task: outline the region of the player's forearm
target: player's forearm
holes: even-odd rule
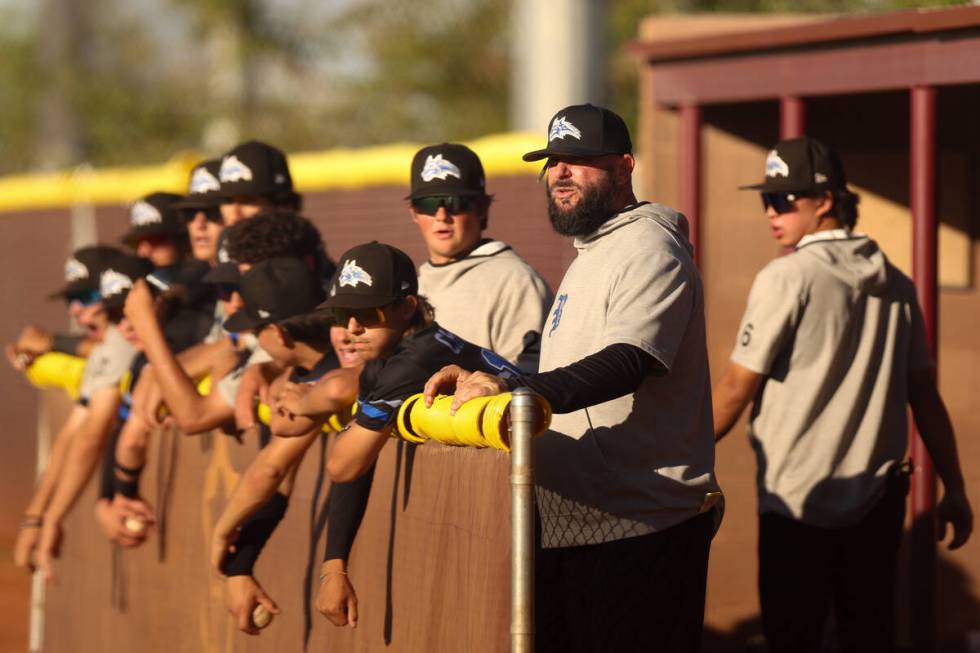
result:
[[[352,482],[362,476],[373,467],[381,450],[389,435],[391,427],[386,427],[381,431],[371,431],[354,422],[347,430],[339,434],[327,462],[327,472],[333,482],[342,483]]]
[[[325,561],[346,561],[349,557],[350,551],[366,510],[373,479],[375,467],[373,466],[363,475],[350,483],[336,483],[331,486],[327,507],[328,519]]]
[[[84,419],[78,419],[74,411],[55,438],[47,464],[39,480],[34,493],[25,510],[25,514],[38,515],[42,514],[48,506],[62,472],[67,454],[71,444],[71,436],[80,425],[84,423]],[[84,409],[76,407],[75,411],[84,411]]]
[[[141,468],[145,465],[146,453],[149,431],[145,424],[135,411],[124,426],[117,441],[114,460],[124,467],[134,469]]]
[[[722,439],[733,427],[747,406],[751,402],[758,387],[760,377],[746,370],[736,369],[731,363],[713,390],[712,399],[714,432],[716,441]]]
[[[97,464],[111,426],[111,421],[100,419],[88,421],[81,431],[75,435],[67,454],[60,477],[50,503],[44,513],[46,521],[59,522],[68,513],[83,491]]]
[[[917,428],[947,492],[962,492],[964,488],[964,481],[959,461],[954,431],[947,411],[934,383],[918,383],[910,397],[910,401]]]

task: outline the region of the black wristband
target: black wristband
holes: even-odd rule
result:
[[[238,539],[235,544],[235,551],[227,554],[222,565],[222,573],[226,576],[238,576],[251,575],[255,564],[264,546],[286,513],[289,499],[286,495],[277,492],[243,524]]]
[[[133,468],[125,467],[113,459],[113,464],[112,485],[114,494],[118,494],[131,499],[135,499],[139,497],[139,480],[144,467]],[[132,478],[121,478],[117,472],[121,472],[127,476]]]
[[[368,472],[351,482],[332,484],[327,502],[328,515],[326,544],[324,560],[339,559],[348,559],[352,546],[365,512],[376,466],[372,466]]]
[[[52,340],[52,351],[73,355],[77,355],[78,345],[84,340],[83,336],[68,335],[62,334],[54,334]]]

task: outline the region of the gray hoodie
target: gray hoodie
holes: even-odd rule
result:
[[[482,243],[463,259],[438,266],[427,261],[419,267],[419,291],[435,308],[437,321],[445,328],[477,346],[489,349],[517,364],[526,372],[537,372],[542,325],[552,301],[552,293],[540,275],[507,245],[499,241],[489,240]]]
[[[748,432],[758,459],[759,512],[773,512],[821,527],[845,527],[860,520],[881,496],[887,472],[904,458],[907,438],[907,387],[909,371],[932,365],[913,283],[890,263],[874,241],[863,235],[835,229],[805,237],[791,254],[770,262],[755,278],[731,360],[765,377],[752,414]]]

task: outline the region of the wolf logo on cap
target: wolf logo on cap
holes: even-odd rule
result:
[[[251,181],[253,178],[252,170],[234,155],[223,158],[219,174],[220,182],[224,183],[244,181]]]
[[[769,152],[766,160],[765,169],[765,177],[789,177],[789,168],[787,163],[780,157],[775,149]]]
[[[581,131],[571,123],[566,120],[565,116],[560,116],[553,122],[549,132],[549,141],[558,139],[560,140],[567,136],[571,136],[577,140],[581,140]]]
[[[339,277],[339,283],[341,287],[346,286],[356,287],[359,283],[363,283],[368,286],[372,286],[373,280],[370,274],[356,264],[356,260],[352,259],[345,262]]]
[[[444,180],[450,175],[460,180],[461,176],[460,169],[450,161],[443,158],[442,154],[438,154],[434,156],[429,155],[426,159],[421,175],[422,179],[427,182],[436,178]]]
[[[75,258],[70,258],[66,261],[64,271],[65,277],[65,281],[70,283],[82,279],[88,278],[89,274],[87,267]]]

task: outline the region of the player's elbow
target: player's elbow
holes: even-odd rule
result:
[[[282,466],[261,459],[257,459],[250,470],[245,480],[248,485],[252,488],[263,492],[268,488],[276,488],[285,479],[287,470]]]
[[[332,482],[339,483],[351,482],[363,474],[365,470],[354,459],[336,455],[329,458],[327,464],[327,472]]]

